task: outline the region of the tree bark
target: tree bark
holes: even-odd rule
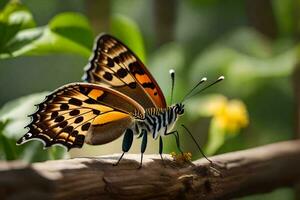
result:
[[[155,29],[156,39],[157,37],[156,46],[159,46],[163,44],[168,42],[173,41],[174,37],[176,18],[178,4],[179,2],[175,0],[162,0],[164,1],[158,0],[154,0],[153,3],[153,13]]]
[[[278,34],[276,22],[273,11],[272,6],[272,1],[270,0],[247,0],[246,3],[246,10],[249,22],[249,24],[255,28],[258,31],[266,36],[271,39],[275,39],[276,38]]]
[[[129,154],[117,167],[111,165],[118,159],[119,155],[113,155],[89,158],[78,158],[37,163],[27,165],[19,162],[0,162],[0,199],[79,199],[193,199],[227,199],[251,194],[268,192],[276,188],[290,186],[300,181],[300,140],[295,140],[268,145],[256,148],[219,155],[210,158],[214,162],[213,166],[203,158],[192,163],[173,161],[166,154],[164,165],[158,156],[150,155],[145,155],[143,167],[138,170],[140,155]]]
[[[108,32],[109,23],[109,19],[111,10],[111,5],[110,7],[111,2],[108,0],[88,0],[86,1],[85,2],[86,10],[86,14],[88,18],[91,23],[95,35],[97,35],[102,32]]]

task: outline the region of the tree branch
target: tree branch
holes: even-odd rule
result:
[[[158,156],[146,155],[143,168],[137,169],[140,157],[139,155],[127,155],[125,160],[121,161],[120,165],[116,167],[111,166],[117,159],[119,155],[113,155],[90,158],[77,158],[65,160],[50,161],[28,165],[17,162],[0,162],[0,199],[114,199],[226,199],[250,194],[267,192],[279,187],[291,186],[300,180],[300,140],[296,140],[273,144],[251,149],[216,156],[209,158],[217,164],[213,167],[218,169],[220,174],[211,168],[208,162],[204,158],[191,163],[181,163],[170,160],[165,160],[165,168]]]

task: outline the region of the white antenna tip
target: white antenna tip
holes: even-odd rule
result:
[[[170,69],[169,72],[170,74],[174,74],[175,72],[175,70],[174,69]]]
[[[201,80],[201,82],[203,82],[207,81],[207,78],[205,77],[204,76]]]
[[[220,80],[224,80],[226,78],[223,76],[221,76],[217,79]]]

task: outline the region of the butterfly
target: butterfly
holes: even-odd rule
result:
[[[101,145],[112,141],[123,135],[122,154],[116,164],[118,164],[126,152],[128,152],[132,144],[134,136],[142,137],[141,148],[141,159],[140,166],[142,166],[143,155],[146,149],[148,137],[151,136],[154,140],[159,139],[159,153],[162,159],[163,145],[163,141],[162,137],[171,134],[175,135],[176,141],[179,148],[179,136],[177,130],[173,131],[174,124],[180,116],[184,114],[184,106],[183,102],[168,106],[162,91],[154,78],[137,56],[125,45],[113,36],[104,34],[97,37],[94,47],[93,54],[90,59],[89,63],[85,68],[85,73],[83,77],[84,82],[67,84],[57,89],[47,96],[44,101],[37,105],[37,111],[29,116],[32,118],[31,124],[27,125],[28,131],[24,136],[17,141],[17,144],[22,144],[33,139],[37,139],[43,142],[45,147],[49,147],[56,144],[60,144],[69,150],[72,148],[81,148],[84,143],[95,145]],[[171,71],[172,83],[172,94],[174,86],[174,71]],[[202,79],[193,90],[201,83],[207,79]]]

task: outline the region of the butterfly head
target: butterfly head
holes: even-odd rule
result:
[[[178,104],[175,104],[174,108],[175,106],[175,112],[179,115],[183,115],[184,113],[184,104],[180,103],[176,103]]]

